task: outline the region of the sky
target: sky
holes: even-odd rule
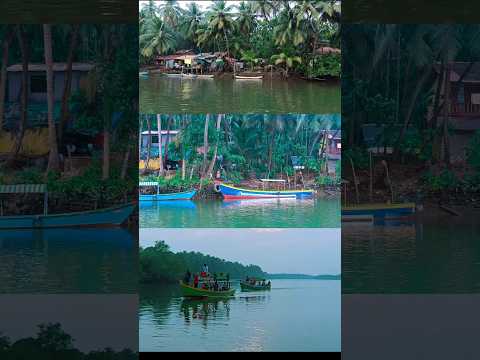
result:
[[[340,244],[341,234],[340,229],[323,228],[315,229],[187,229],[156,229],[140,229],[140,246],[147,247],[161,240],[166,242],[174,252],[183,251],[197,251],[231,261],[237,261],[245,265],[253,264],[261,266],[263,270],[269,273],[297,273],[313,275],[324,274],[341,274],[341,249]]]
[[[137,294],[127,295],[100,295],[96,294],[84,295],[75,294],[71,295],[0,295],[0,333],[14,341],[27,337],[36,336],[39,324],[59,322],[62,326],[63,330],[74,338],[74,347],[84,352],[110,347],[118,351],[129,348],[135,351],[138,349],[138,298]]]

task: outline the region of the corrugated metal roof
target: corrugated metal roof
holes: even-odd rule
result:
[[[94,64],[82,63],[73,63],[72,66],[73,71],[81,71],[88,72],[94,68]],[[46,71],[46,64],[34,64],[32,63],[28,65],[28,70],[33,72],[37,71],[41,72],[42,71]],[[67,63],[53,63],[53,71],[66,71],[67,67]],[[18,72],[23,71],[22,64],[15,64],[8,67],[6,71],[13,72]]]
[[[17,184],[15,185],[0,185],[0,193],[3,194],[8,194],[29,193],[44,193],[48,190],[46,184]]]

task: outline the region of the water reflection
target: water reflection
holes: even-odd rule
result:
[[[314,113],[318,114],[329,113],[340,113],[340,87],[338,83],[328,83],[312,82],[301,80],[280,80],[267,78],[262,81],[236,81],[231,78],[216,79],[207,81],[201,80],[184,79],[176,77],[169,77],[156,73],[151,73],[147,76],[140,76],[140,112],[145,113],[216,113]]]
[[[202,324],[206,329],[209,318],[214,321],[218,318],[228,321],[230,313],[230,303],[231,299],[183,299],[180,308],[185,320],[185,324],[189,324],[193,321],[201,321]]]
[[[5,230],[0,231],[0,293],[102,293],[115,292],[130,293],[136,291],[137,274],[134,270],[137,265],[137,246],[131,233],[121,228],[103,229],[92,228],[78,229],[65,229]]]
[[[396,226],[362,226],[358,225],[342,226],[342,288],[344,293],[456,293],[480,291],[480,225],[450,222],[419,222],[396,224]]]

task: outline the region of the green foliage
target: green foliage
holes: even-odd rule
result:
[[[140,249],[140,281],[146,283],[151,282],[170,283],[174,283],[181,279],[187,270],[193,273],[200,272],[203,264],[208,264],[210,273],[218,273],[220,272],[229,273],[231,279],[239,279],[247,276],[264,277],[267,275],[259,266],[253,265],[246,266],[236,262],[232,262],[208,255],[197,252],[185,252],[173,253],[163,241],[159,241],[154,246]]]
[[[341,54],[330,53],[332,54],[316,55],[306,63],[305,63],[299,67],[305,74],[308,78],[315,78],[328,76],[335,77],[340,77],[341,73]]]
[[[446,190],[453,190],[457,188],[460,183],[458,179],[453,172],[447,169],[443,169],[438,175],[435,174],[430,171],[423,175],[423,181],[425,186],[429,191],[436,192]]]
[[[355,169],[367,169],[369,166],[369,156],[368,151],[364,149],[359,147],[354,147],[356,148],[351,148],[343,151],[342,158],[342,164],[343,162],[342,168],[346,168],[351,169],[351,164],[350,159],[352,160],[354,165]]]
[[[480,173],[480,132],[479,130],[471,140],[469,145],[467,149],[467,160],[469,164],[476,172]]]

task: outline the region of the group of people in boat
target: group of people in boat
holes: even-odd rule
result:
[[[253,286],[270,286],[271,282],[270,281],[266,282],[265,279],[259,280],[255,278],[249,278],[247,275],[245,282]]]
[[[209,273],[208,265],[203,264],[201,273],[196,273],[192,275],[188,268],[184,276],[183,282],[188,285],[192,286],[195,288],[200,288],[205,290],[216,291],[228,291],[231,287],[231,282],[230,284],[229,273],[224,277],[219,278],[216,273],[212,274]]]

